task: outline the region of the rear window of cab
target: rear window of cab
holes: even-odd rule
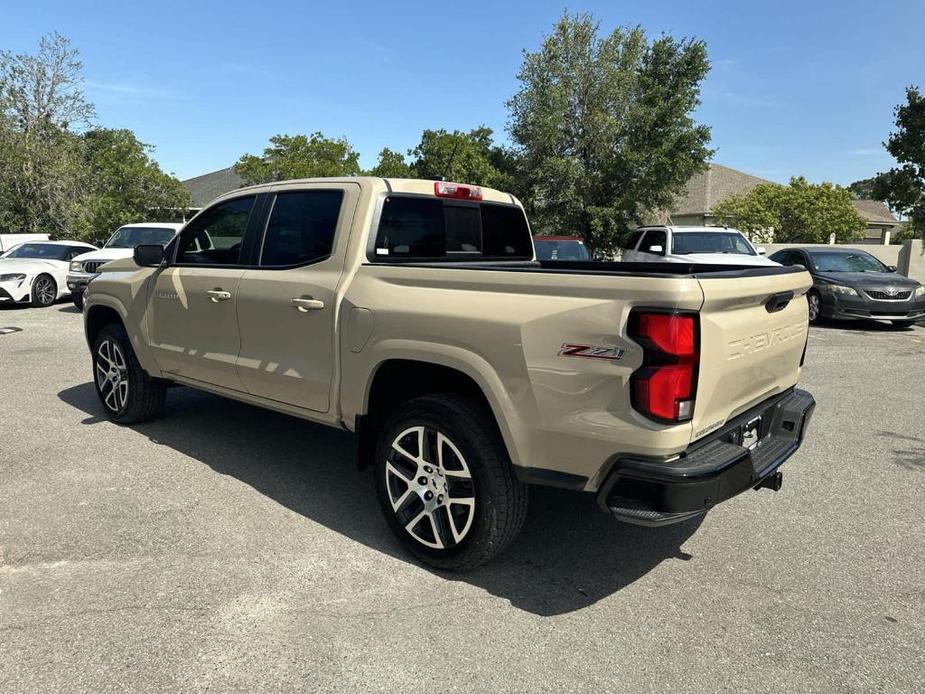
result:
[[[460,201],[418,196],[390,195],[384,202],[375,242],[374,259],[378,261],[412,260],[466,261],[491,259],[500,260],[532,260],[533,248],[530,233],[523,210],[517,206],[497,203]]]

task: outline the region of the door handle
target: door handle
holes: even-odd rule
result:
[[[217,303],[221,301],[225,301],[231,299],[232,296],[230,292],[219,289],[215,289],[213,290],[209,290],[205,293],[210,297],[210,299],[213,303]]]
[[[310,297],[297,297],[290,300],[291,305],[295,306],[300,312],[307,312],[313,310],[320,310],[324,308],[324,302]]]

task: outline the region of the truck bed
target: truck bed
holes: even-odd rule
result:
[[[418,267],[436,267],[450,269],[497,270],[562,274],[602,275],[653,277],[669,276],[674,277],[727,277],[731,278],[754,277],[789,274],[803,272],[800,268],[783,266],[777,267],[768,267],[745,265],[718,264],[680,263],[606,262],[588,261],[541,261],[479,262],[464,263],[460,262],[405,262],[392,260],[387,263],[375,263],[382,264],[408,265]]]

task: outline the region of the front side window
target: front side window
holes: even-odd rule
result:
[[[260,262],[260,266],[290,266],[311,263],[330,256],[333,248],[335,233],[344,193],[339,190],[314,190],[310,191],[286,192],[277,194],[267,225]]]
[[[799,252],[789,251],[781,251],[770,258],[772,260],[786,266],[803,265],[805,261]]]
[[[436,198],[394,195],[385,199],[376,239],[375,252],[377,259],[437,259],[441,260],[496,259],[531,259],[533,251],[529,229],[523,212],[518,206],[493,203],[461,204]]]
[[[176,259],[176,264],[203,265],[236,265],[240,263],[241,249],[250,216],[255,200],[255,196],[248,196],[220,203],[204,211],[184,228],[179,237]]]
[[[664,230],[650,230],[645,233],[643,241],[639,249],[640,252],[662,254],[664,254],[665,250],[667,235]],[[657,247],[659,250],[652,250]]]

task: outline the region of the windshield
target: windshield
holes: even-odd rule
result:
[[[734,232],[683,232],[673,234],[673,254],[694,254],[717,253],[756,255],[755,251],[745,238],[741,234]]]
[[[833,252],[811,252],[810,257],[815,269],[820,272],[872,272],[879,273],[888,272],[887,268],[874,257],[861,251],[855,253]]]
[[[535,239],[536,256],[538,260],[556,260],[585,261],[590,259],[590,255],[582,241],[574,240],[549,240]]]
[[[25,243],[12,250],[2,257],[7,258],[23,258],[64,261],[69,259],[72,254],[72,247],[66,245],[35,243]],[[88,247],[87,251],[93,250]]]
[[[133,248],[139,245],[166,245],[173,237],[175,233],[174,229],[157,227],[143,227],[123,226],[114,233],[105,246],[107,248],[119,248],[126,249]]]

